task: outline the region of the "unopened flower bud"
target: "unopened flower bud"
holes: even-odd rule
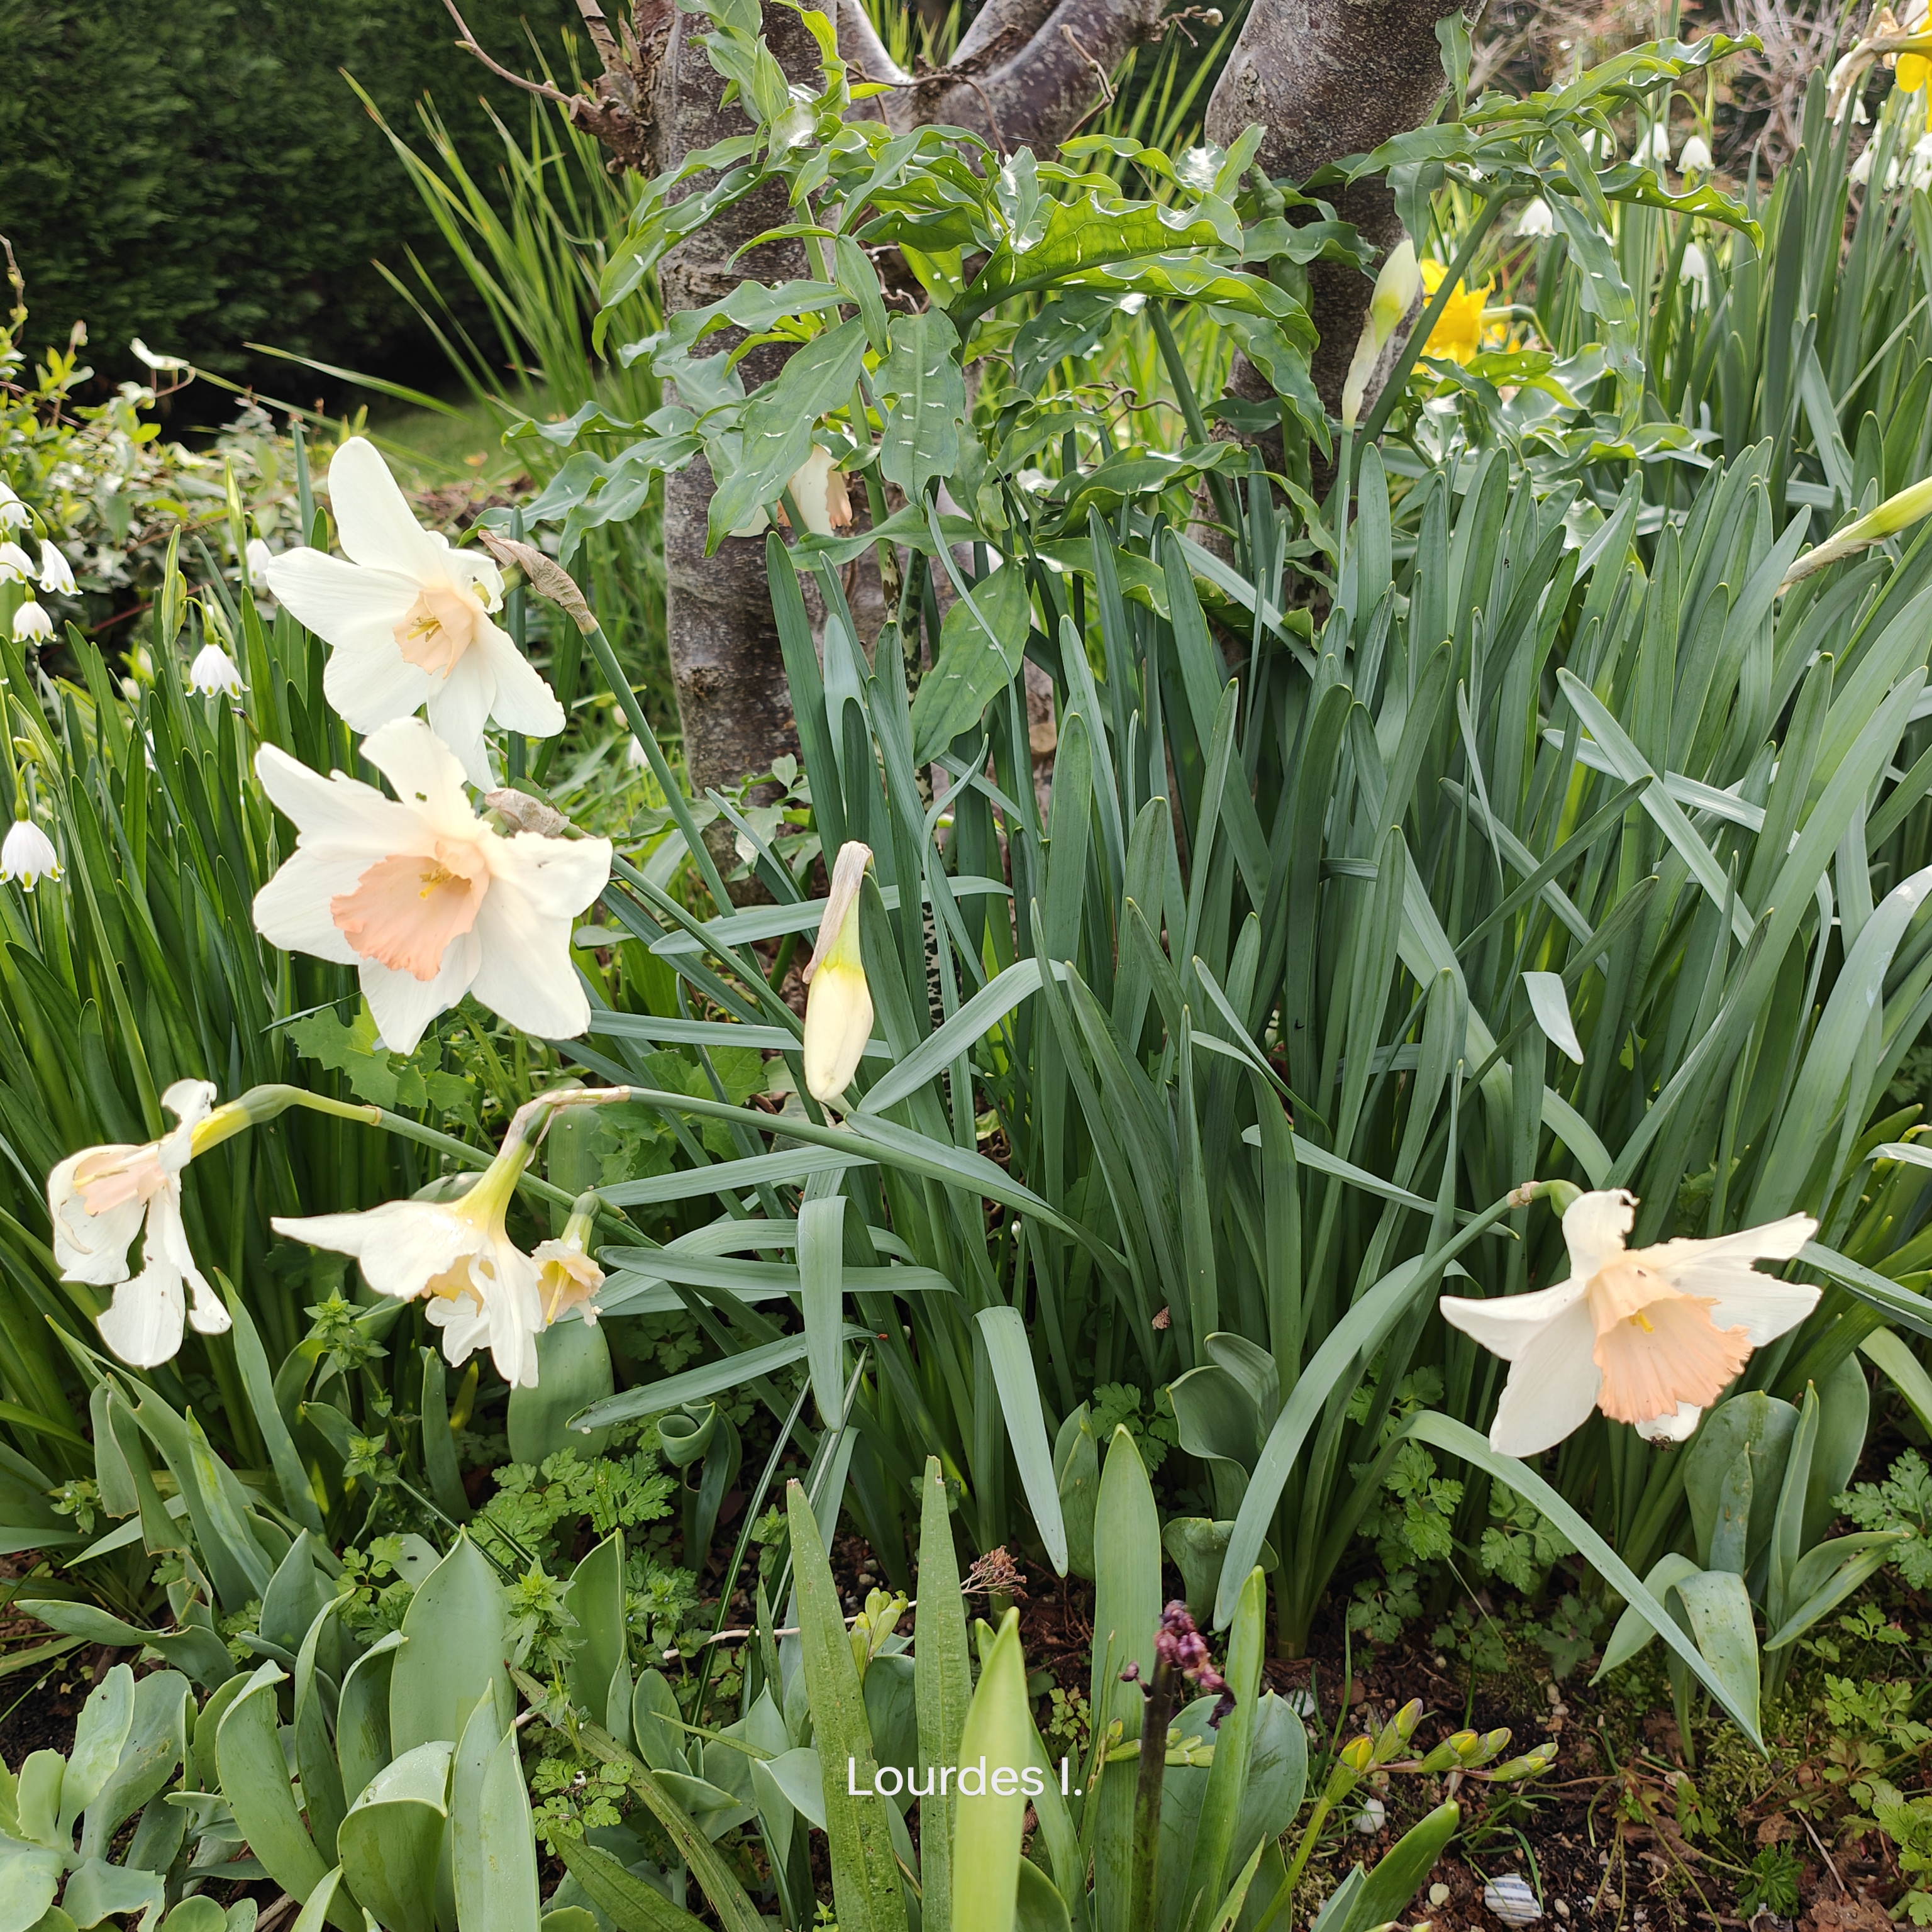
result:
[[[839,851],[814,952],[803,974],[808,990],[803,1044],[804,1070],[808,1090],[823,1104],[838,1102],[851,1082],[870,1036],[874,1010],[865,972],[860,939],[860,890],[872,850],[863,844],[850,841]]]

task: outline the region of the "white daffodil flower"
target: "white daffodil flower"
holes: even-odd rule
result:
[[[594,1209],[573,1210],[561,1237],[544,1240],[532,1252],[538,1273],[538,1294],[544,1325],[547,1327],[573,1308],[580,1310],[582,1320],[594,1326],[598,1317],[595,1299],[606,1279],[602,1268],[586,1251],[594,1220]]]
[[[43,541],[40,548],[40,560],[38,579],[39,588],[44,593],[74,595],[77,588],[71,568],[64,554],[51,541]]]
[[[32,890],[43,876],[58,880],[62,874],[57,850],[44,831],[31,819],[22,817],[11,826],[0,849],[0,883],[20,882],[26,890]]]
[[[1628,1250],[1624,1240],[1633,1225],[1635,1197],[1621,1190],[1581,1194],[1564,1213],[1563,1228],[1570,1260],[1570,1278],[1549,1288],[1486,1300],[1443,1297],[1439,1305],[1446,1319],[1512,1365],[1489,1437],[1492,1448],[1522,1456],[1550,1448],[1582,1425],[1594,1406],[1652,1440],[1683,1441],[1756,1348],[1797,1325],[1816,1307],[1821,1292],[1813,1285],[1786,1283],[1755,1270],[1756,1259],[1789,1260],[1816,1232],[1815,1221],[1802,1214],[1711,1240],[1682,1238]]]
[[[0,543],[0,584],[10,581],[28,582],[33,580],[37,572],[32,555],[16,542],[10,540]]]
[[[333,646],[323,678],[328,700],[356,730],[367,733],[426,706],[430,727],[458,756],[470,781],[484,790],[493,784],[483,734],[488,720],[531,736],[551,736],[562,730],[566,716],[552,690],[489,614],[502,603],[502,570],[486,554],[453,550],[442,534],[422,527],[374,446],[358,436],[344,442],[329,465],[329,498],[345,558],[302,547],[271,556],[260,568],[277,602]]]
[[[854,516],[846,477],[836,468],[832,454],[814,443],[806,461],[789,480],[787,488],[808,532],[827,537],[852,523]],[[756,537],[770,527],[767,514],[761,508],[727,534],[735,538]]]
[[[11,628],[14,641],[22,643],[44,640],[53,635],[54,626],[51,618],[44,607],[31,598],[22,603],[14,613]]]
[[[1678,166],[1680,172],[1686,176],[1709,173],[1713,170],[1714,159],[1709,144],[1700,134],[1694,133],[1686,139],[1678,156]]]
[[[506,1210],[532,1150],[529,1138],[514,1126],[496,1159],[465,1194],[453,1202],[393,1201],[364,1211],[272,1220],[276,1232],[356,1258],[371,1290],[404,1300],[429,1297],[426,1318],[442,1331],[443,1352],[452,1365],[462,1364],[478,1347],[488,1347],[500,1375],[512,1385],[536,1386],[538,1378],[535,1336],[543,1324],[537,1264],[515,1246],[506,1229]]]
[[[803,971],[808,992],[802,1054],[806,1088],[820,1103],[838,1103],[850,1084],[869,1036],[874,1011],[864,968],[860,935],[860,896],[865,872],[873,856],[870,847],[849,841],[839,850],[813,955]]]
[[[1384,260],[1374,285],[1369,309],[1345,382],[1341,400],[1342,419],[1346,427],[1354,426],[1369,383],[1384,345],[1422,291],[1422,278],[1413,243],[1406,236]]]
[[[224,694],[232,698],[240,695],[245,688],[236,664],[220,645],[211,640],[197,653],[190,668],[188,686],[193,693],[204,695]]]
[[[1548,202],[1540,196],[1527,202],[1516,222],[1515,233],[1521,238],[1541,238],[1553,233],[1556,218]]]
[[[608,883],[613,848],[604,838],[557,838],[525,830],[505,837],[472,808],[458,760],[422,720],[406,717],[387,724],[364,740],[361,752],[394,787],[395,800],[338,772],[326,780],[272,746],[259,752],[256,770],[272,801],[298,827],[297,848],[254,899],[255,924],[273,944],[360,968],[360,982],[386,1048],[412,1052],[431,1020],[469,993],[522,1030],[553,1040],[582,1034],[590,1022],[588,1004],[570,958],[573,923]]]
[[[47,1191],[56,1256],[65,1280],[115,1289],[112,1305],[98,1322],[102,1337],[116,1355],[134,1366],[152,1367],[174,1357],[182,1344],[184,1318],[204,1334],[220,1334],[231,1326],[228,1312],[195,1264],[183,1223],[179,1175],[198,1149],[224,1136],[208,1126],[214,1088],[208,1082],[190,1079],[175,1082],[161,1096],[162,1104],[179,1124],[160,1140],[141,1146],[108,1145],[88,1148],[60,1162],[48,1177]],[[142,1272],[130,1277],[127,1251],[136,1235],[145,1233]]]

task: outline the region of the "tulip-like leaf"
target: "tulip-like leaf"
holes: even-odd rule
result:
[[[520,1385],[512,1389],[507,1407],[506,1426],[512,1459],[534,1466],[566,1448],[574,1448],[587,1460],[602,1454],[608,1441],[608,1430],[572,1429],[572,1420],[579,1412],[608,1399],[614,1393],[615,1381],[609,1346],[601,1324],[570,1319],[554,1323],[537,1336],[538,1380],[535,1388]]]
[[[436,1868],[448,1807],[451,1762],[454,1747],[445,1739],[423,1743],[401,1754],[374,1778],[351,1806],[338,1834],[343,1870],[358,1899],[389,1932],[435,1932]]]
[[[392,1669],[389,1701],[390,1747],[398,1758],[428,1742],[460,1737],[473,1705],[482,1696],[495,1696],[505,1717],[514,1708],[504,1661],[508,1648],[504,1593],[492,1567],[465,1534],[412,1595],[400,1630],[404,1642]],[[345,1859],[352,1888],[356,1883],[353,1867]]]
[[[328,1871],[296,1809],[277,1720],[277,1690],[286,1674],[272,1662],[262,1664],[221,1717],[218,1738],[222,1790],[252,1852],[275,1882],[296,1898],[307,1901]],[[331,1922],[343,1932],[362,1932],[359,1914],[346,1893],[339,1892],[326,1909]]]
[[[627,1652],[624,1574],[625,1558],[623,1533],[620,1528],[596,1546],[577,1566],[566,1594],[566,1609],[576,1622],[568,1634],[570,1648],[566,1670],[572,1702],[603,1718],[605,1727],[621,1742],[628,1740],[633,1694]]]
[[[795,1480],[788,1486],[788,1508],[797,1586],[803,1665],[821,1772],[836,1912],[842,1932],[904,1932],[905,1914],[884,1798],[851,1793],[873,1792],[876,1762],[856,1669],[819,1528],[802,1486]]]
[[[1399,1918],[1455,1833],[1460,1819],[1459,1808],[1452,1800],[1435,1808],[1406,1833],[1370,1871],[1336,1932],[1364,1932]]]
[[[1013,1932],[1021,1863],[1022,1828],[1028,1800],[1019,1786],[1018,1768],[1029,1762],[1030,1725],[1017,1610],[1009,1610],[985,1662],[967,1716],[958,1754],[962,1779],[970,1768],[980,1773],[980,1790],[958,1798],[954,1835],[951,1916],[952,1932]],[[1012,1786],[1003,1792],[995,1788],[1001,1773]]]
[[[471,1714],[453,1761],[450,1798],[452,1872],[458,1923],[464,1932],[538,1932],[540,1913],[536,1840],[514,1729],[500,1726],[493,1703],[480,1700]]]

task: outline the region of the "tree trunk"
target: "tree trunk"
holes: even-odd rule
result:
[[[1267,130],[1256,161],[1270,178],[1301,182],[1322,166],[1370,149],[1424,122],[1445,88],[1436,24],[1459,10],[1457,0],[1387,0],[1376,7],[1355,0],[1256,0],[1210,103],[1205,122],[1208,139],[1225,147],[1257,122]],[[1338,414],[1342,383],[1365,319],[1373,284],[1370,278],[1342,264],[1316,262],[1309,269],[1312,318],[1321,339],[1311,364],[1315,387],[1330,412]],[[1365,179],[1334,196],[1336,213],[1384,253],[1401,238],[1402,229],[1386,182]],[[1264,380],[1238,355],[1230,386],[1236,394],[1262,400],[1273,395]]]

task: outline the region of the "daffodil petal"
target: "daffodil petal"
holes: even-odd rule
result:
[[[362,755],[389,780],[400,802],[419,811],[444,835],[474,838],[477,830],[476,814],[465,791],[463,765],[448,746],[422,719],[407,718],[394,721],[368,736],[361,748]]]
[[[111,1306],[99,1318],[98,1327],[104,1340],[118,1358],[131,1366],[150,1369],[171,1359],[179,1352],[185,1317],[185,1298],[180,1274],[164,1259],[155,1256],[140,1276],[118,1284]]]
[[[1704,1410],[1694,1404],[1680,1402],[1675,1412],[1634,1424],[1639,1435],[1646,1441],[1682,1443],[1694,1433]]]
[[[566,722],[565,712],[551,688],[519,650],[508,634],[486,620],[479,620],[472,650],[480,652],[494,676],[496,688],[490,714],[502,727],[534,736],[545,737],[561,733]]]
[[[478,967],[470,988],[483,1003],[526,1032],[548,1039],[572,1038],[586,1030],[591,1018],[586,997],[571,959],[568,922],[542,916],[527,897],[500,878],[478,910],[476,934],[481,948]],[[596,896],[594,890],[576,910],[581,911]]]
[[[420,524],[380,454],[368,440],[351,436],[337,450],[330,464],[328,481],[330,507],[343,550],[356,564],[371,570],[395,572],[418,580],[447,576],[446,552]]]
[[[488,790],[495,786],[484,734],[496,694],[496,680],[483,654],[472,646],[466,651],[445,676],[431,678],[427,698],[428,727],[460,762],[466,778],[480,790]]]
[[[1514,1361],[1542,1328],[1572,1306],[1585,1292],[1582,1282],[1570,1280],[1540,1291],[1486,1299],[1442,1297],[1438,1304],[1445,1320],[1504,1360]]]
[[[1566,1438],[1586,1420],[1595,1404],[1602,1378],[1592,1357],[1594,1328],[1587,1302],[1580,1297],[1569,1307],[1536,1330],[1515,1359],[1490,1432],[1490,1445],[1501,1453],[1520,1456],[1537,1454]]]
[[[358,982],[386,1048],[406,1054],[413,1052],[428,1027],[440,1014],[457,1005],[474,983],[482,954],[476,930],[455,937],[447,946],[436,975],[428,981],[418,980],[411,973],[395,970],[370,958],[359,961]]]
[[[127,1251],[142,1228],[146,1204],[139,1199],[129,1200],[97,1215],[88,1213],[73,1179],[79,1163],[88,1156],[130,1155],[140,1151],[136,1146],[116,1144],[82,1150],[58,1163],[50,1174],[47,1186],[56,1257],[64,1280],[96,1286],[111,1287],[128,1279]]]
[[[1626,1190],[1585,1192],[1571,1204],[1563,1216],[1563,1229],[1574,1280],[1586,1282],[1608,1262],[1624,1251],[1625,1238],[1634,1224],[1636,1198]]]

